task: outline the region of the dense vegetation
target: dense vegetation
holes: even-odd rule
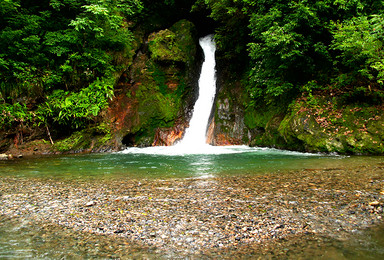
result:
[[[139,31],[147,35],[157,30],[167,28],[183,17],[193,21],[201,33],[214,29],[221,60],[228,64],[228,68],[242,80],[246,95],[246,111],[253,111],[266,104],[284,104],[288,106],[294,99],[304,95],[310,100],[313,93],[337,94],[339,104],[362,103],[373,105],[382,104],[384,96],[384,2],[375,0],[324,0],[320,1],[308,0],[196,0],[182,1],[166,0],[153,2],[148,0],[44,0],[40,1],[20,0],[0,0],[0,126],[5,129],[25,124],[49,127],[62,127],[69,130],[80,129],[95,121],[100,113],[108,104],[120,75],[130,66],[138,46],[134,34]]]
[[[208,7],[211,11],[211,16],[220,23],[216,37],[223,52],[229,57],[243,57],[242,53],[246,52],[249,56],[247,90],[253,102],[256,103],[263,99],[268,102],[274,100],[278,97],[285,100],[289,97],[296,97],[301,93],[319,89],[336,88],[341,90],[349,96],[368,98],[375,102],[381,102],[383,96],[384,62],[383,58],[384,22],[384,5],[383,1],[370,0],[364,1],[327,0],[319,1],[306,0],[302,1],[278,0],[270,0],[252,1],[206,0],[199,3]]]
[[[91,120],[107,105],[107,100],[113,95],[113,89],[116,79],[116,72],[122,70],[128,65],[122,62],[133,55],[133,34],[130,28],[131,22],[126,18],[132,18],[144,8],[140,1],[132,0],[128,1],[116,0],[107,1],[57,0],[30,1],[2,0],[0,4],[1,17],[0,22],[0,69],[1,117],[3,124],[10,126],[20,122],[33,121],[37,123],[57,124],[72,128],[82,127]],[[34,109],[35,113],[31,114],[24,104],[35,105]]]

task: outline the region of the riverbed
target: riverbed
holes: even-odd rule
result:
[[[149,259],[160,258],[169,259],[182,258],[197,259],[226,258],[285,258],[364,259],[373,259],[384,256],[384,247],[382,231],[384,199],[384,165],[382,157],[364,157],[326,158],[322,155],[293,155],[296,168],[287,164],[283,167],[263,169],[249,162],[230,170],[214,171],[221,159],[207,156],[194,162],[194,170],[184,162],[185,156],[178,159],[190,170],[183,175],[178,167],[170,169],[166,159],[162,157],[162,166],[169,170],[162,172],[154,157],[148,161],[147,174],[143,173],[145,164],[140,163],[136,170],[124,168],[118,161],[107,169],[101,160],[112,155],[62,156],[43,159],[39,158],[1,162],[0,193],[0,213],[2,220],[0,226],[0,257],[71,258],[116,258]],[[85,162],[90,160],[98,163],[99,173],[90,174]],[[51,169],[51,174],[42,170],[42,166],[56,165],[57,172]],[[80,159],[85,166],[83,170],[77,166],[77,173],[69,174],[76,170],[76,162]],[[277,153],[278,161],[284,162],[288,155]],[[125,154],[120,154],[115,158],[130,158]],[[67,167],[62,166],[69,160]],[[270,154],[268,160],[274,160]],[[307,167],[310,161],[312,168]]]

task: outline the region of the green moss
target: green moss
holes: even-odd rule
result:
[[[258,115],[257,111],[253,109],[248,109],[245,111],[244,122],[245,124],[248,128],[253,129],[261,126],[257,119]],[[262,125],[265,127],[266,124]]]
[[[194,25],[190,22],[186,20],[182,20],[175,24],[169,29],[162,30],[156,33],[150,35],[149,40],[149,50],[151,53],[151,58],[157,61],[180,62],[189,64],[194,58],[196,54],[196,47],[193,34],[194,29]]]
[[[61,152],[73,151],[81,147],[84,148],[88,148],[90,144],[91,143],[86,143],[84,136],[86,134],[84,129],[83,131],[79,131],[74,133],[69,137],[59,141],[55,141],[54,148]]]
[[[98,149],[109,144],[107,143],[113,138],[113,134],[110,126],[106,123],[102,123],[94,127],[75,132],[70,136],[64,139],[56,141],[53,146],[54,149],[61,152],[68,152],[83,151],[89,149]]]
[[[175,40],[176,42],[176,34],[168,29],[165,29],[155,34],[151,35],[149,43],[149,49],[151,53],[151,57],[155,60],[170,61],[184,61],[185,57],[180,49],[176,45]]]
[[[106,145],[110,142],[113,137],[113,135],[112,130],[110,125],[104,122],[91,129],[93,130],[92,136],[97,136],[95,147],[100,147]]]
[[[149,71],[152,73],[151,75],[157,86],[161,94],[166,95],[168,92],[168,88],[166,84],[167,77],[166,76],[165,72],[160,69],[156,64],[152,63],[152,65]]]
[[[358,154],[383,154],[383,134],[381,130],[384,125],[381,108],[369,106],[356,106],[352,105],[342,108],[338,108],[332,103],[321,97],[318,97],[316,102],[307,103],[305,99],[298,102],[291,106],[291,112],[284,118],[279,127],[279,131],[289,145],[300,140],[307,151],[347,153]],[[317,98],[313,95],[312,99]]]
[[[246,108],[244,118],[245,123],[247,127],[251,129],[256,128],[267,128],[267,125],[271,125],[272,120],[280,115],[285,114],[286,112],[286,108],[282,106],[280,106],[276,104],[270,104],[263,107],[254,107],[250,106]]]
[[[182,118],[185,114],[183,108],[188,98],[187,94],[191,80],[190,78],[194,69],[197,46],[197,40],[194,34],[194,25],[186,20],[182,20],[174,25],[170,28],[151,34],[148,39],[148,53],[140,53],[131,67],[131,77],[135,84],[133,89],[128,97],[132,100],[132,104],[130,118],[126,118],[126,123],[127,129],[121,129],[122,135],[129,134],[136,145],[151,145],[157,128],[165,128],[174,126],[176,119]]]

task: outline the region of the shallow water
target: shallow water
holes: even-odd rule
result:
[[[103,178],[178,178],[224,176],[235,176],[275,173],[279,171],[307,169],[317,169],[376,164],[384,161],[383,157],[351,156],[352,157],[320,154],[301,153],[274,149],[241,147],[236,147],[219,148],[208,153],[200,154],[190,154],[180,153],[164,148],[157,148],[157,150],[135,148],[118,153],[56,156],[37,158],[27,158],[18,160],[0,161],[0,176],[32,177],[78,179]]]
[[[102,259],[114,259],[118,258],[131,259],[152,259],[155,255],[150,251],[130,244],[118,238],[88,234],[84,234],[77,232],[52,226],[48,226],[42,227],[30,222],[25,221],[21,223],[10,219],[2,219],[0,216],[0,259]]]
[[[69,230],[51,226],[41,227],[29,222],[22,223],[0,218],[0,259],[172,259],[180,258],[174,255],[169,255],[165,252],[160,253],[128,243],[120,238],[80,233]],[[384,259],[384,225],[352,235],[347,241],[334,240],[323,237],[315,239],[307,238],[302,238],[298,241],[279,242],[274,248],[266,251],[250,250],[243,252],[229,251],[210,254],[198,255],[192,259],[215,259],[219,257],[225,259],[325,259],[342,260],[346,259],[361,260],[369,260]]]
[[[39,158],[28,158],[5,161],[0,161],[0,176],[8,176],[25,178],[60,179],[82,181],[127,179],[156,179],[234,176],[244,176],[266,174],[274,175],[287,170],[318,169],[329,169],[380,164],[384,163],[384,157],[364,156],[343,156],[292,152],[273,149],[241,147],[225,147],[211,150],[202,154],[195,153],[187,154],[165,148],[147,149],[141,149],[133,148],[120,153],[54,156]],[[87,235],[66,229],[50,228],[37,226],[27,222],[23,223],[4,219],[0,219],[0,259],[15,258],[45,258],[49,259],[66,258],[144,258],[148,259],[161,258],[174,258],[163,253],[157,254],[150,250],[127,244],[122,240],[105,236]],[[281,259],[384,259],[384,227],[378,227],[352,235],[350,239],[343,241],[332,240],[328,238],[310,239],[304,239],[292,244],[282,244],[261,257]],[[228,252],[222,257],[226,258],[237,257],[246,258],[246,255],[239,255],[235,252]],[[258,252],[248,252],[250,259],[260,256]],[[205,255],[201,258],[208,258],[216,256]]]

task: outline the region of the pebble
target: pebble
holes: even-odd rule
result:
[[[380,205],[380,202],[378,201],[372,201],[374,202],[370,202],[369,205],[372,206],[376,207]]]
[[[312,235],[319,237],[343,238],[359,229],[382,223],[383,201],[377,192],[383,190],[384,176],[384,167],[367,167],[361,168],[279,172],[275,174],[252,176],[213,177],[204,179],[182,179],[178,178],[165,180],[151,179],[123,179],[76,182],[51,179],[0,177],[0,215],[38,223],[54,225],[63,229],[68,229],[94,235],[115,236],[140,246],[174,254],[189,256],[203,252],[219,250],[238,250],[245,247],[249,248],[259,245],[265,247],[283,239]],[[376,180],[366,186],[370,179]]]
[[[9,157],[7,154],[0,154],[0,160],[7,160]]]
[[[85,204],[86,207],[90,207],[96,205],[96,202],[94,201],[90,201]]]

